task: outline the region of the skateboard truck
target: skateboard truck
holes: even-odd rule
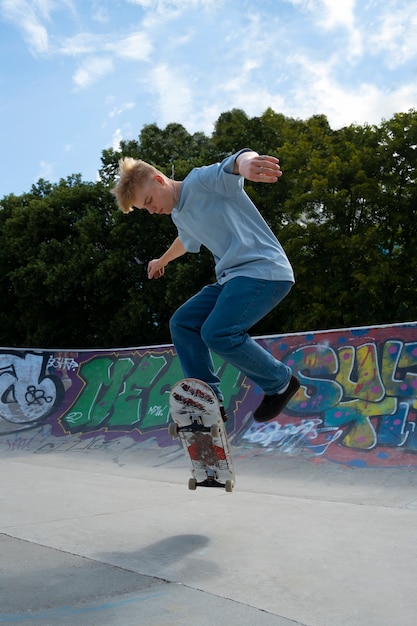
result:
[[[205,426],[201,423],[194,419],[190,425],[179,426],[176,422],[171,422],[168,427],[168,431],[169,435],[173,438],[178,438],[179,432],[204,432],[209,433],[214,438],[220,437],[220,429],[217,423],[210,426]]]
[[[197,481],[197,479],[193,477],[189,479],[188,486],[189,490],[196,490],[197,486],[207,487],[214,488],[221,488],[226,490],[226,492],[232,492],[233,490],[234,484],[232,480],[227,480],[224,484],[218,481],[215,474],[211,475],[207,475],[206,479],[202,481]]]

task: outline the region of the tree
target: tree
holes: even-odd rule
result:
[[[285,248],[294,267],[297,281],[289,296],[254,329],[254,334],[270,334],[412,320],[417,316],[417,214],[416,166],[417,134],[417,112],[398,113],[378,126],[353,125],[334,131],[323,114],[304,120],[292,119],[268,109],[259,117],[249,118],[243,110],[235,109],[220,115],[211,138],[201,133],[190,134],[182,125],[173,123],[160,130],[154,123],[143,127],[137,140],[122,141],[118,149],[103,150],[99,183],[85,182],[75,173],[55,185],[41,178],[26,194],[5,196],[0,204],[0,340],[2,345],[41,347],[97,347],[146,345],[170,342],[169,319],[176,307],[214,277],[214,264],[210,253],[204,249],[197,255],[186,254],[167,267],[164,279],[149,282],[146,270],[148,262],[162,253],[177,235],[171,220],[154,218],[142,210],[125,215],[118,211],[109,190],[117,177],[119,159],[126,155],[150,161],[167,175],[182,180],[192,168],[216,161],[244,146],[279,157],[284,175],[275,186],[245,182],[245,188]]]

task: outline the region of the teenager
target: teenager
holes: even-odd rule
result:
[[[300,387],[300,382],[288,366],[275,358],[249,335],[249,329],[270,312],[288,294],[294,283],[293,270],[282,246],[244,190],[244,179],[272,184],[277,183],[282,174],[278,158],[259,154],[249,149],[243,149],[218,163],[193,169],[183,181],[175,181],[144,161],[127,158],[121,159],[119,180],[112,191],[122,212],[128,213],[135,208],[144,209],[153,215],[170,215],[179,234],[172,244],[161,256],[150,261],[148,267],[148,278],[163,277],[166,265],[186,253],[198,253],[202,244],[211,251],[215,261],[216,282],[207,286],[178,308],[170,320],[171,336],[185,377],[193,377],[203,380],[211,386],[222,404],[223,397],[211,356],[212,351],[234,366],[263,389],[265,396],[254,414],[255,421],[264,422],[277,416]],[[222,407],[222,415],[227,418]]]

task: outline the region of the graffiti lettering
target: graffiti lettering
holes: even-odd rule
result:
[[[23,353],[4,353],[0,355],[0,432],[10,432],[13,428],[31,423],[36,423],[44,419],[58,407],[63,399],[64,391],[59,379],[52,375],[46,374],[46,357],[41,354],[25,352]]]
[[[279,447],[281,451],[290,454],[301,448],[308,448],[317,455],[323,454],[331,443],[337,440],[341,435],[343,431],[335,429],[319,430],[321,419],[311,419],[309,420],[302,420],[297,424],[292,423],[282,424],[277,420],[270,423],[260,425],[256,424],[252,424],[250,428],[243,436],[243,441],[253,445],[261,446],[266,448],[270,447],[275,448]],[[321,443],[311,443],[321,437],[326,431],[325,441]]]
[[[47,365],[46,367],[48,371],[52,369],[64,370],[69,371],[71,370],[76,371],[78,368],[78,364],[73,357],[61,357],[63,356],[50,355],[48,359]]]
[[[371,465],[398,464],[417,465],[417,323],[400,325],[283,336],[259,340],[275,356],[286,363],[300,378],[301,386],[281,415],[267,424],[260,425],[253,423],[253,412],[260,401],[262,390],[235,368],[213,354],[213,361],[222,386],[225,407],[229,416],[227,430],[235,445],[251,446],[292,454],[305,452],[341,462]],[[172,346],[164,348],[92,352],[0,351],[0,434],[8,435],[37,427],[47,422],[55,439],[68,435],[77,435],[81,441],[97,446],[127,437],[137,444],[153,438],[161,447],[174,445],[165,431],[169,418],[169,395],[172,385],[183,377],[179,363]],[[30,439],[8,439],[8,451],[24,450]],[[43,452],[51,449],[51,440],[41,445]]]
[[[47,403],[51,403],[53,399],[52,396],[46,396],[44,389],[38,389],[33,385],[29,385],[25,394],[25,398],[27,405],[34,404],[32,403],[41,404],[44,402]]]
[[[104,428],[108,431],[116,431],[122,429],[129,432],[138,431],[142,433],[157,429],[166,428],[169,417],[168,399],[171,387],[182,375],[178,360],[172,350],[168,349],[164,352],[145,353],[141,355],[137,352],[126,356],[117,355],[97,357],[80,363],[78,376],[83,382],[83,388],[72,408],[60,419],[67,432],[73,433],[97,431]],[[248,388],[239,384],[242,375],[233,367],[222,362],[216,362],[228,392],[229,404],[233,412],[234,396],[245,397]],[[204,406],[195,399],[197,407],[204,410]],[[185,399],[187,403],[193,400]]]
[[[365,450],[373,449],[378,444],[378,433],[372,418],[376,418],[383,423],[382,430],[396,431],[400,439],[400,446],[404,443],[411,429],[404,423],[407,418],[405,407],[399,403],[399,398],[409,397],[408,407],[416,408],[417,375],[410,370],[417,366],[417,343],[403,344],[399,342],[388,341],[383,345],[380,361],[376,344],[365,343],[356,347],[344,346],[337,351],[328,346],[309,345],[298,348],[287,357],[286,362],[297,372],[303,385],[289,405],[294,414],[307,415],[318,415],[323,419],[323,426],[337,428],[348,426],[341,441],[345,446]]]

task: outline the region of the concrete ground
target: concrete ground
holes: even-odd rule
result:
[[[181,448],[147,448],[132,453],[97,450],[35,454],[28,451],[3,453],[0,459],[0,624],[114,626],[218,626],[234,624],[241,626],[415,626],[417,617],[417,472],[412,469],[351,469],[329,463],[317,464],[303,458],[290,458],[276,452],[233,448],[238,482],[234,493],[200,488],[195,492],[187,491],[188,471]]]

